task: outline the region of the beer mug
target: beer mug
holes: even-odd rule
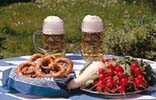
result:
[[[43,22],[42,29],[42,31],[38,31],[34,32],[33,37],[33,42],[35,47],[39,52],[48,54],[52,54],[56,56],[61,57],[65,55],[64,44],[64,24],[62,20],[63,19],[61,19],[57,16],[49,16],[45,18]],[[39,47],[38,42],[37,44],[37,39],[36,35],[38,35],[41,34],[43,35],[42,41],[43,39],[43,47]]]
[[[103,56],[103,23],[100,17],[95,15],[88,15],[84,17],[81,28],[82,32],[81,47],[81,52],[83,57],[86,58],[102,58]]]

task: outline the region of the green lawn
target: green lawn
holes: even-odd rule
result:
[[[82,20],[85,15],[90,14],[97,15],[101,17],[104,23],[104,43],[110,41],[107,39],[116,34],[113,30],[122,30],[124,25],[127,31],[131,30],[131,25],[133,29],[141,25],[141,28],[147,26],[152,23],[156,22],[156,15],[153,4],[147,0],[141,2],[142,0],[130,2],[131,3],[125,2],[130,0],[125,0],[127,1],[121,0],[36,0],[36,2],[32,2],[24,3],[25,2],[17,3],[13,3],[0,7],[0,54],[5,58],[25,55],[29,55],[37,52],[33,46],[32,37],[33,31],[41,29],[43,19],[50,15],[54,15],[58,16],[64,20],[65,26],[65,34],[66,48],[66,52],[72,52],[80,50],[81,30],[81,24]],[[113,53],[109,51],[109,44],[104,44],[104,54]],[[147,30],[143,30],[142,34]]]

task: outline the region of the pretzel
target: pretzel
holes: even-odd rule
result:
[[[47,69],[49,70],[41,68],[41,65],[36,65],[35,71],[36,75],[37,78],[50,77],[52,77],[51,73],[50,75],[50,70],[52,70],[52,66],[51,66]]]
[[[67,68],[65,68],[65,72],[63,73],[66,77],[67,75],[72,72],[72,69],[73,69],[73,64],[72,61],[69,59],[68,58],[58,58],[55,60],[55,63],[56,63]],[[62,63],[64,63],[62,64]],[[63,65],[63,64],[65,64]]]
[[[31,62],[35,62],[40,59],[43,58],[44,55],[43,55],[39,53],[32,55],[30,59],[28,60]]]
[[[19,65],[16,69],[16,73],[20,75],[22,75],[26,77],[37,78],[52,77],[57,78],[64,77],[71,73],[73,68],[73,64],[71,60],[70,59],[61,57],[62,58],[55,58],[55,56],[51,55],[49,55],[45,54],[47,55],[38,54],[39,53],[32,55],[32,56],[29,60],[29,62],[19,64]]]
[[[36,75],[35,70],[35,64],[31,62],[24,62],[26,63],[22,63],[17,67],[16,72],[17,74],[22,75],[26,77],[35,77],[36,76],[35,73]]]
[[[54,55],[47,55],[43,58],[48,59],[52,61],[54,61],[56,59]]]
[[[62,65],[54,63],[52,66],[52,71],[50,71],[51,76],[55,78],[58,77],[63,77],[63,72],[64,74],[65,69]]]
[[[50,63],[51,64],[55,63],[54,62],[54,59],[51,58],[51,56],[47,56],[47,57],[42,58],[39,64],[40,68],[45,69],[46,70],[51,69]]]

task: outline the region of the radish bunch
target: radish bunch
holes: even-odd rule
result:
[[[93,74],[93,78],[87,81],[85,87],[86,88],[90,89],[94,91],[102,92],[107,93],[123,93],[123,94],[127,92],[131,92],[139,90],[146,89],[149,85],[146,79],[147,79],[147,72],[144,70],[147,68],[141,67],[146,65],[142,63],[141,63],[136,60],[118,59],[105,59],[101,61],[107,66],[104,68],[99,68],[97,73],[94,76]]]

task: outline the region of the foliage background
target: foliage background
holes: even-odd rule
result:
[[[66,52],[71,52],[75,53],[79,52],[80,48],[81,34],[81,23],[84,16],[88,14],[97,15],[101,17],[104,23],[104,54],[126,55],[130,55],[136,57],[151,59],[156,61],[156,4],[156,0],[13,0],[15,1],[9,0],[0,0],[0,58],[5,58],[26,55],[30,55],[37,52],[33,45],[32,39],[32,35],[35,30],[40,30],[42,26],[42,22],[44,18],[50,15],[54,15],[58,16],[64,20],[65,26],[65,34],[66,48]]]

